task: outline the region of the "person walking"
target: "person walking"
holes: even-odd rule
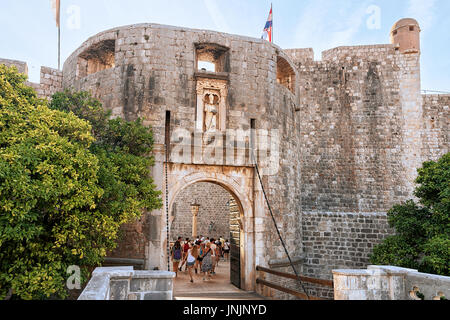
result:
[[[198,257],[198,247],[196,244],[192,244],[194,245],[191,245],[189,250],[188,251],[186,261],[188,263],[186,263],[190,278],[190,282],[192,283],[194,282],[193,277],[192,270],[196,262],[196,257]]]
[[[224,243],[224,249],[223,247],[224,257],[225,261],[228,261],[229,257],[230,249],[230,244],[228,240],[228,238]]]
[[[215,272],[216,265],[217,263],[216,256],[217,258],[216,252],[217,254],[217,246],[215,243],[215,239],[213,238],[211,238],[210,247],[211,251],[212,267],[211,274],[213,275],[217,274]]]
[[[224,248],[225,240],[223,237],[224,236],[220,236],[219,240],[221,244],[221,256],[223,259],[224,255],[223,248]]]
[[[182,258],[182,250],[181,243],[178,241],[177,240],[172,248],[171,257],[172,255],[173,266],[173,270],[176,274],[176,278],[177,276],[178,270],[178,266]]]
[[[211,247],[211,243],[207,243],[205,246],[205,250],[203,253],[202,269],[201,269],[203,273],[203,281],[207,281],[211,280],[211,276],[210,273],[212,269],[212,260],[211,256],[212,252]],[[206,276],[208,276],[207,280],[206,277]]]
[[[219,265],[220,259],[222,256],[222,246],[220,241],[218,239],[216,242],[216,267],[220,266]]]
[[[182,271],[182,268],[183,266],[186,262],[188,254],[188,252],[190,248],[189,238],[186,238],[186,240],[183,246],[183,253],[181,267],[180,265],[179,271]],[[187,267],[186,265],[185,271],[187,271]]]
[[[197,275],[199,269],[201,273],[203,254],[205,250],[205,245],[203,242],[199,241],[198,243],[199,247],[199,252],[195,266],[195,272]]]

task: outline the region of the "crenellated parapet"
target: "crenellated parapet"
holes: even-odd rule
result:
[[[40,83],[28,82],[28,85],[32,87],[36,90],[38,96],[42,98],[50,99],[53,94],[57,92],[62,90],[63,77],[63,73],[60,71],[52,68],[46,67],[41,67],[40,76]],[[0,63],[9,67],[14,66],[17,68],[18,72],[28,76],[28,67],[26,62],[14,60],[4,59],[0,59]]]

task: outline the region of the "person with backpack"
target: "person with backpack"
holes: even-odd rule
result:
[[[181,243],[178,241],[177,240],[172,248],[172,252],[171,252],[173,264],[173,270],[176,274],[176,278],[177,276],[178,270],[178,266],[182,258],[182,250]]]
[[[190,239],[188,238],[186,238],[186,240],[183,246],[183,250],[181,266],[179,267],[179,271],[182,271],[182,268],[183,266],[186,262],[188,256],[188,252],[190,248]],[[185,268],[185,271],[187,271],[187,265]]]

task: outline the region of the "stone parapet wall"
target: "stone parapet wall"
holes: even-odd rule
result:
[[[0,65],[4,65],[8,67],[14,66],[17,68],[18,72],[24,74],[28,76],[28,67],[26,62],[16,60],[6,59],[0,58]]]
[[[63,79],[63,75],[62,71],[55,69],[47,67],[41,67],[40,79],[40,83],[37,89],[36,89],[39,96],[44,98],[50,99],[52,95],[63,90],[62,85]]]
[[[416,270],[389,266],[370,266],[365,270],[333,270],[334,284],[334,292],[335,300],[436,300],[447,299],[450,295],[450,277],[420,273]]]
[[[40,83],[27,82],[27,85],[31,87],[36,90],[37,95],[41,98],[50,99],[53,94],[59,91],[62,91],[63,75],[62,71],[47,67],[41,67],[40,78]],[[19,73],[21,73],[28,76],[28,67],[26,62],[4,59],[0,59],[0,64],[3,64],[9,67],[14,66],[18,69]]]
[[[92,274],[92,278],[78,299],[79,300],[173,300],[173,280],[176,274],[172,272],[156,271],[134,271],[132,267],[111,267],[109,268],[96,268]]]
[[[285,49],[283,50],[292,60],[296,65],[314,61],[314,52],[312,48],[306,48],[302,49]]]
[[[380,44],[376,45],[372,45],[350,46],[344,46],[338,47],[328,50],[322,52],[322,61],[335,61],[343,60],[350,56],[358,57],[363,59],[372,60],[381,58],[385,57],[387,53],[392,53],[396,51],[395,45],[391,44]]]

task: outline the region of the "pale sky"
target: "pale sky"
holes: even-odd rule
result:
[[[393,24],[401,18],[410,17],[418,20],[422,29],[422,89],[450,92],[450,18],[450,1],[445,0],[247,0],[114,0],[61,0],[62,38],[62,62],[89,37],[97,33],[114,27],[138,23],[155,23],[200,29],[205,29],[260,38],[269,12],[271,1],[274,9],[274,43],[283,48],[314,48],[316,59],[320,61],[321,51],[339,46],[389,43],[389,32]],[[29,64],[30,81],[39,82],[40,65],[57,68],[57,32],[49,0],[0,0],[0,57],[25,61]]]

